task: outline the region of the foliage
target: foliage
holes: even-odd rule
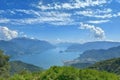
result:
[[[80,69],[88,67],[94,64],[92,63],[72,63],[70,66],[78,68],[82,68]]]
[[[32,73],[25,71],[22,72],[18,74],[16,74],[13,76],[8,78],[7,80],[116,80],[120,80],[119,76],[115,75],[117,74],[110,73],[103,71],[102,72],[100,71],[88,69],[78,69],[71,67],[60,67],[55,66],[51,67],[51,68],[47,70],[42,72]],[[5,80],[7,79],[0,79],[1,80]]]
[[[120,75],[120,58],[116,58],[107,60],[99,62],[98,62],[88,68],[95,69],[102,71],[106,71],[115,73]]]
[[[31,64],[25,63],[21,61],[10,61],[10,72],[12,75],[16,73],[22,72],[23,71],[34,72],[38,72],[43,70],[43,68],[35,66]]]
[[[52,67],[48,70],[42,73],[41,72],[40,80],[119,80],[118,76],[114,74],[105,72],[100,72],[95,70],[85,69],[78,69],[71,67],[59,67],[53,66],[55,67]]]
[[[0,77],[8,77],[9,75],[9,65],[8,60],[9,62],[9,57],[5,55],[4,55],[2,50],[0,50]],[[1,78],[1,80],[2,80],[2,79]]]

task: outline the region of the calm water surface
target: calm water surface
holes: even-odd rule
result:
[[[47,51],[39,54],[26,55],[22,55],[11,60],[21,60],[21,61],[36,65],[44,68],[49,68],[51,66],[57,65],[58,66],[62,66],[64,61],[72,60],[78,57],[80,53],[81,52],[66,52],[60,53],[61,49],[63,51],[67,48],[61,47],[57,47],[57,48],[50,50]]]

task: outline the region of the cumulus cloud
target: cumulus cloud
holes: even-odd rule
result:
[[[0,27],[0,40],[10,40],[14,38],[18,37],[18,32],[14,30],[10,30],[9,28],[5,27]]]
[[[86,29],[90,30],[93,34],[94,37],[98,39],[102,39],[106,37],[105,36],[104,30],[103,30],[99,27],[95,27],[94,25],[84,24],[85,23],[80,23],[80,25],[79,29]]]

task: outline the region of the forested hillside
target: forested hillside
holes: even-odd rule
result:
[[[43,68],[30,64],[22,62],[23,61],[10,61],[10,74],[12,75],[16,73],[19,73],[23,71],[35,72],[39,72],[43,70]]]
[[[98,62],[88,68],[93,69],[94,69],[102,71],[106,71],[115,73],[120,75],[120,58],[115,58],[113,59],[106,60],[104,61]]]

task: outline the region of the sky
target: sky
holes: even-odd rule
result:
[[[120,14],[120,0],[0,0],[0,40],[10,40],[17,37],[28,37],[28,38],[44,40],[54,43],[59,42],[78,42],[83,43],[81,42],[96,41],[120,41]]]

